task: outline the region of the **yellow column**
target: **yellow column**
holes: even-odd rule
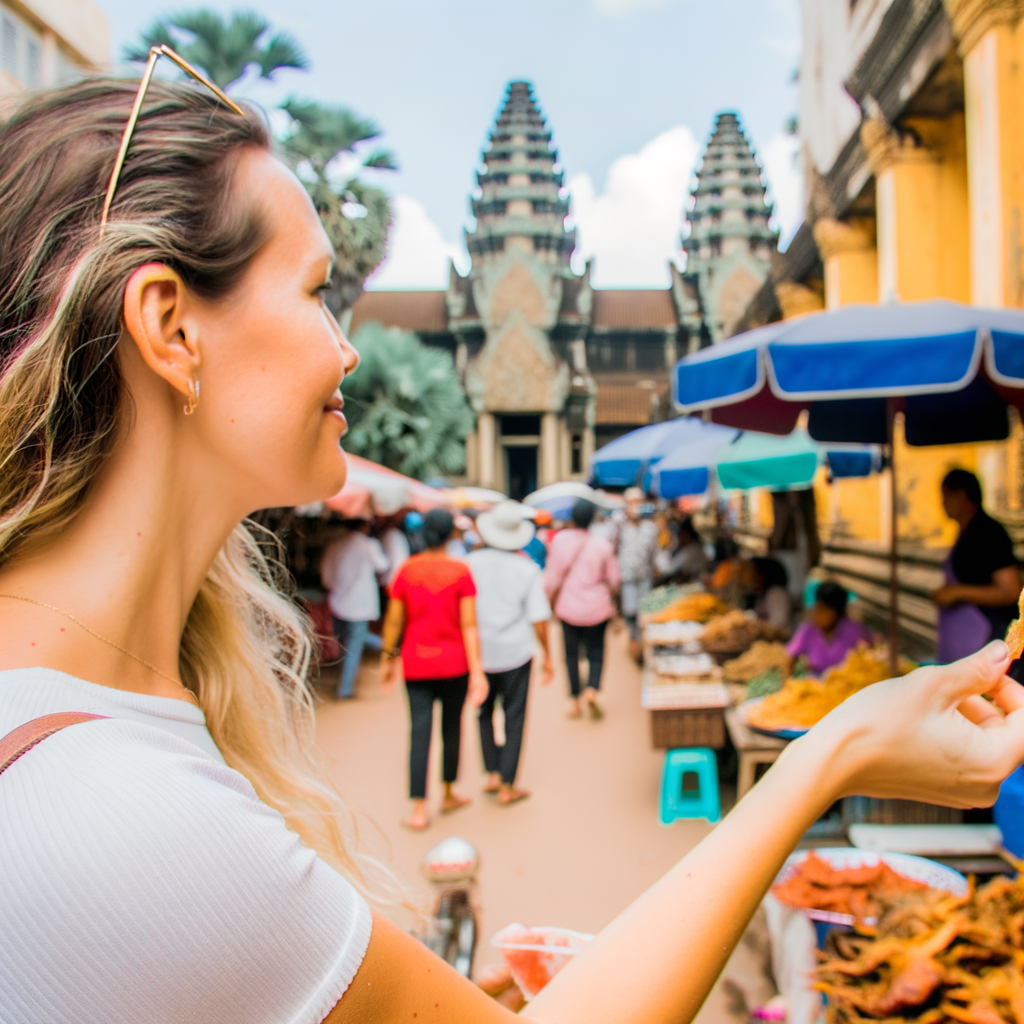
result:
[[[830,310],[854,303],[878,303],[878,259],[874,236],[874,226],[869,220],[859,219],[846,222],[824,217],[818,219],[813,228],[814,237],[824,264],[825,306]]]
[[[970,194],[971,259],[970,264],[971,300],[979,305],[1024,307],[1024,272],[1022,268],[1022,208],[1024,204],[1024,139],[1021,132],[1024,113],[1024,72],[1020,63],[1024,57],[1024,41],[1020,24],[1024,9],[1024,0],[945,0],[946,9],[959,41],[959,53],[963,57]]]
[[[787,281],[780,281],[775,284],[775,293],[784,319],[807,313],[821,311],[824,307],[824,299],[820,292],[814,288],[797,282]]]
[[[958,116],[943,119],[917,118],[899,135],[878,111],[862,125],[861,133],[876,180],[876,203],[878,295],[880,301],[918,301],[942,297],[966,302],[971,298],[968,284],[969,250],[969,211],[963,119]]]

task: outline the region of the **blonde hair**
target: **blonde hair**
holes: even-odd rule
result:
[[[131,82],[99,78],[32,98],[0,127],[0,564],[32,549],[66,527],[84,503],[101,466],[131,425],[132,405],[116,359],[124,285],[134,269],[148,262],[163,262],[178,271],[191,289],[209,299],[225,295],[236,284],[267,235],[261,219],[232,189],[236,160],[245,147],[269,148],[268,130],[252,110],[239,117],[196,88],[154,82],[136,129],[104,236],[99,238],[99,219],[106,183],[137,86]],[[187,619],[180,646],[180,676],[199,701],[212,736],[229,764],[247,777],[262,800],[279,811],[293,831],[379,905],[409,904],[404,891],[377,859],[363,849],[356,822],[317,761],[314,743],[314,711],[309,678],[314,649],[309,620],[287,593],[275,537],[250,522],[238,525],[214,561]]]

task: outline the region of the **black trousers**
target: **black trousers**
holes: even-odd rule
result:
[[[427,772],[433,720],[433,705],[435,700],[441,700],[442,706],[443,779],[447,784],[456,780],[459,765],[461,730],[461,715],[468,688],[468,675],[429,680],[407,680],[406,685],[411,717],[410,772],[410,798],[423,799],[426,795]]]
[[[515,781],[521,747],[531,670],[532,660],[516,668],[500,672],[486,672],[489,685],[488,696],[480,707],[478,716],[481,746],[485,768],[488,773],[500,772],[503,782],[510,785]],[[495,701],[501,699],[505,721],[505,744],[500,747],[495,744],[493,717]]]
[[[581,641],[585,649],[589,666],[588,687],[598,690],[600,686],[604,655],[605,633],[609,619],[596,624],[587,626],[578,626],[562,621],[562,625],[567,669],[572,697],[577,697],[581,693],[579,670],[579,653]]]

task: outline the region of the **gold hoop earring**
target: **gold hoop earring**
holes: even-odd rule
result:
[[[188,404],[183,407],[183,411],[186,416],[192,415],[198,405],[199,401],[200,385],[198,380],[195,381],[189,380],[188,385]]]

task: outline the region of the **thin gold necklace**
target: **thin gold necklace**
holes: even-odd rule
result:
[[[194,693],[179,680],[168,675],[149,662],[96,632],[73,615],[54,605],[24,596],[0,593],[0,597],[32,604],[57,613],[69,620],[90,635],[139,663],[154,673],[182,688],[190,700],[198,706],[198,701]]]

